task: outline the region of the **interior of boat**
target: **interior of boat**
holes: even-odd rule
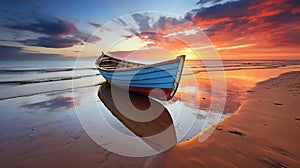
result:
[[[136,63],[124,60],[119,59],[105,55],[104,54],[98,58],[96,64],[103,69],[109,70],[122,69],[131,68],[133,67],[144,66],[144,64]]]

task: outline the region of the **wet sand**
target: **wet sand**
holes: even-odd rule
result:
[[[149,160],[147,167],[300,167],[300,150],[299,146],[300,132],[300,113],[299,109],[300,99],[300,72],[291,72],[283,74],[276,78],[270,79],[266,81],[258,83],[257,86],[247,91],[248,94],[245,102],[240,107],[238,111],[227,118],[216,126],[209,127],[206,132],[211,129],[215,129],[211,136],[205,141],[200,143],[198,139],[205,135],[205,131],[200,135],[188,141],[178,144],[168,151],[159,155],[155,156]]]
[[[0,127],[0,168],[51,168],[55,167],[60,168],[79,168],[86,167],[90,168],[115,167],[138,167],[144,164],[146,158],[137,158],[121,156],[106,150],[94,142],[86,133],[80,124],[74,110],[73,97],[72,93],[66,92],[60,92],[55,94],[39,95],[24,98],[20,98],[5,100],[0,102],[0,114],[1,118]],[[93,109],[87,109],[88,112]],[[90,94],[90,90],[86,93]],[[86,103],[88,107],[91,105]],[[77,105],[82,107],[82,104]]]

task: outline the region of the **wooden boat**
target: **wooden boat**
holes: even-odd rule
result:
[[[132,62],[120,59],[111,56],[105,55],[102,51],[102,55],[96,60],[96,66],[99,70],[100,74],[110,83],[116,86],[140,93],[141,94],[162,100],[170,100],[175,94],[178,87],[182,72],[184,64],[185,59],[185,55],[179,56],[175,59],[153,64],[144,64]]]

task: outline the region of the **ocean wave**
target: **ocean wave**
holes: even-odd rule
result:
[[[219,61],[187,61],[190,62],[186,67],[191,68],[189,69],[207,68],[205,69],[224,68],[233,68],[252,67],[265,67],[272,68],[283,67],[293,65],[299,65],[300,63],[300,61],[298,60],[285,60],[283,61],[279,60],[259,61],[241,61],[237,60],[235,61],[225,60],[221,62]]]
[[[45,78],[29,80],[25,80],[9,81],[0,81],[0,86],[1,84],[4,85],[21,85],[37,83],[39,83],[53,82],[69,80],[84,78],[96,76],[101,75],[99,74],[89,74],[91,75],[86,75],[71,77],[57,77]]]
[[[32,93],[28,93],[20,94],[12,96],[8,96],[0,97],[0,101],[16,98],[18,98],[32,96],[44,94],[49,94],[57,92],[68,92],[73,90],[76,89],[86,88],[98,86],[102,84],[104,82],[99,82],[95,84],[82,86],[69,88],[59,89],[50,90],[39,92]]]
[[[3,73],[7,74],[8,73],[14,73],[18,74],[23,73],[43,73],[60,72],[74,71],[85,70],[97,70],[97,68],[46,68],[44,69],[0,69],[0,74]]]
[[[258,66],[259,65],[255,66],[251,66],[253,67],[249,66],[231,67],[226,66],[228,67],[223,67],[221,66],[217,68],[209,68],[205,69],[197,70],[190,72],[185,72],[181,75],[192,75],[197,74],[203,72],[209,72],[226,71],[232,71],[245,70],[268,69],[273,69],[280,68],[293,65],[300,65],[298,64],[291,64],[289,65],[283,64],[281,65],[276,65],[260,66],[262,65]]]

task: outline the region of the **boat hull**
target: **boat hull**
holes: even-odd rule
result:
[[[152,66],[140,67],[142,68],[120,71],[109,71],[99,68],[98,68],[101,75],[110,83],[119,87],[133,91],[148,96],[162,100],[170,100],[174,95],[177,89],[181,74],[183,66],[184,61],[184,57],[179,57],[172,61],[168,61],[164,63],[155,64]]]
[[[136,92],[143,95],[148,96],[159,99],[160,100],[169,100],[173,97],[171,95],[172,89],[168,88],[153,88],[137,87],[127,86],[119,85],[115,85],[114,83],[114,85],[123,89],[128,89],[128,90]]]

